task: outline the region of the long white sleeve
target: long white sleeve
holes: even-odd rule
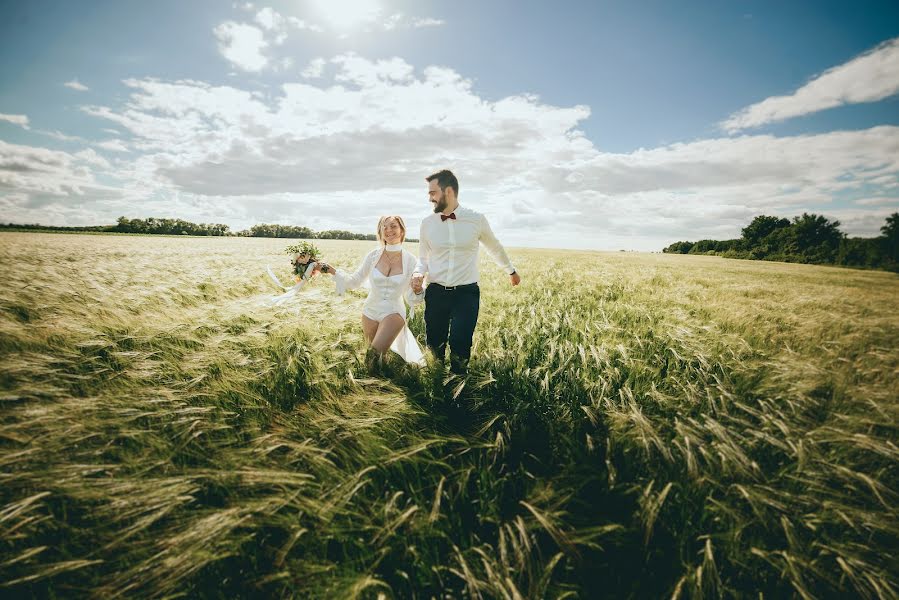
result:
[[[416,274],[426,275],[429,271],[429,260],[431,251],[430,242],[425,233],[425,228],[426,224],[423,222],[420,228],[419,245],[419,255],[414,266],[413,273]]]
[[[481,215],[481,225],[479,235],[480,242],[483,243],[489,254],[496,264],[505,270],[507,274],[515,273],[515,269],[499,241],[494,234],[485,216]]]
[[[379,254],[380,249],[376,249],[367,254],[360,265],[354,273],[349,274],[341,269],[337,268],[334,275],[337,294],[341,297],[346,290],[358,288],[370,274],[376,258]]]

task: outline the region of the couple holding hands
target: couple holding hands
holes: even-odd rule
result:
[[[449,342],[452,373],[465,375],[470,357],[473,335],[479,313],[478,260],[479,243],[483,243],[494,261],[508,273],[513,286],[520,284],[520,278],[483,214],[458,205],[459,184],[452,171],[442,170],[427,177],[429,200],[433,206],[433,214],[426,216],[421,225],[419,258],[403,248],[406,231],[402,218],[398,216],[381,216],[377,232],[380,245],[366,255],[358,269],[352,274],[321,262],[321,272],[334,275],[338,295],[368,282],[371,289],[362,309],[362,327],[367,342],[381,356],[391,348],[409,362],[424,364],[422,349],[407,327],[405,301],[410,307],[424,301],[427,345],[439,361],[443,362]],[[426,288],[423,284],[426,274],[429,282]]]

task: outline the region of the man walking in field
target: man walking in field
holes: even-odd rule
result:
[[[478,284],[478,259],[479,243],[483,243],[494,261],[509,274],[511,286],[517,286],[521,279],[502,246],[493,233],[484,215],[471,209],[460,206],[458,201],[459,185],[456,176],[450,170],[442,170],[427,177],[429,200],[433,206],[433,214],[426,216],[421,225],[419,258],[410,284],[416,294],[421,293],[424,276],[428,274],[429,284],[425,292],[425,320],[427,345],[441,363],[445,358],[447,340],[450,348],[451,372],[461,375],[466,374],[470,358],[473,335],[479,313],[480,291]]]

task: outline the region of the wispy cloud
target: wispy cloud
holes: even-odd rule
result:
[[[107,150],[117,152],[130,152],[129,148],[119,139],[111,139],[94,144],[98,147]]]
[[[11,114],[4,114],[0,113],[0,121],[8,122],[19,126],[25,129],[29,129],[29,119],[27,115]]]
[[[411,17],[406,15],[401,12],[397,12],[386,18],[381,24],[381,28],[386,31],[390,31],[396,29],[418,28],[440,26],[445,25],[445,21],[438,19],[427,17]]]
[[[743,109],[720,124],[722,128],[731,133],[816,112],[843,105],[878,101],[899,93],[899,38],[893,38],[843,64],[832,68],[819,75],[790,95],[771,97]]]
[[[265,39],[263,31],[256,26],[228,21],[219,25],[214,29],[214,33],[219,43],[219,51],[232,64],[245,71],[256,72],[260,71],[268,65],[269,60],[262,52],[270,45]]]
[[[292,16],[287,18],[288,23],[298,30],[305,30],[317,32],[323,32],[324,30],[321,26],[316,24],[310,23],[301,19]]]
[[[871,198],[864,198],[855,201],[855,204],[863,206],[877,206],[894,207],[899,208],[899,198],[895,197],[875,197]]]
[[[57,130],[49,131],[51,130],[37,130],[37,133],[39,133],[60,141],[71,142],[78,142],[85,141],[83,137],[69,135]]]
[[[78,91],[88,91],[89,87],[79,82],[77,78],[64,83],[63,85],[68,88]]]

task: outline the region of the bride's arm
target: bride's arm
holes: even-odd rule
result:
[[[378,254],[376,249],[365,256],[362,262],[355,272],[350,274],[343,270],[338,268],[334,270],[335,283],[338,295],[342,295],[346,290],[358,288],[369,275],[373,266],[375,257]]]

